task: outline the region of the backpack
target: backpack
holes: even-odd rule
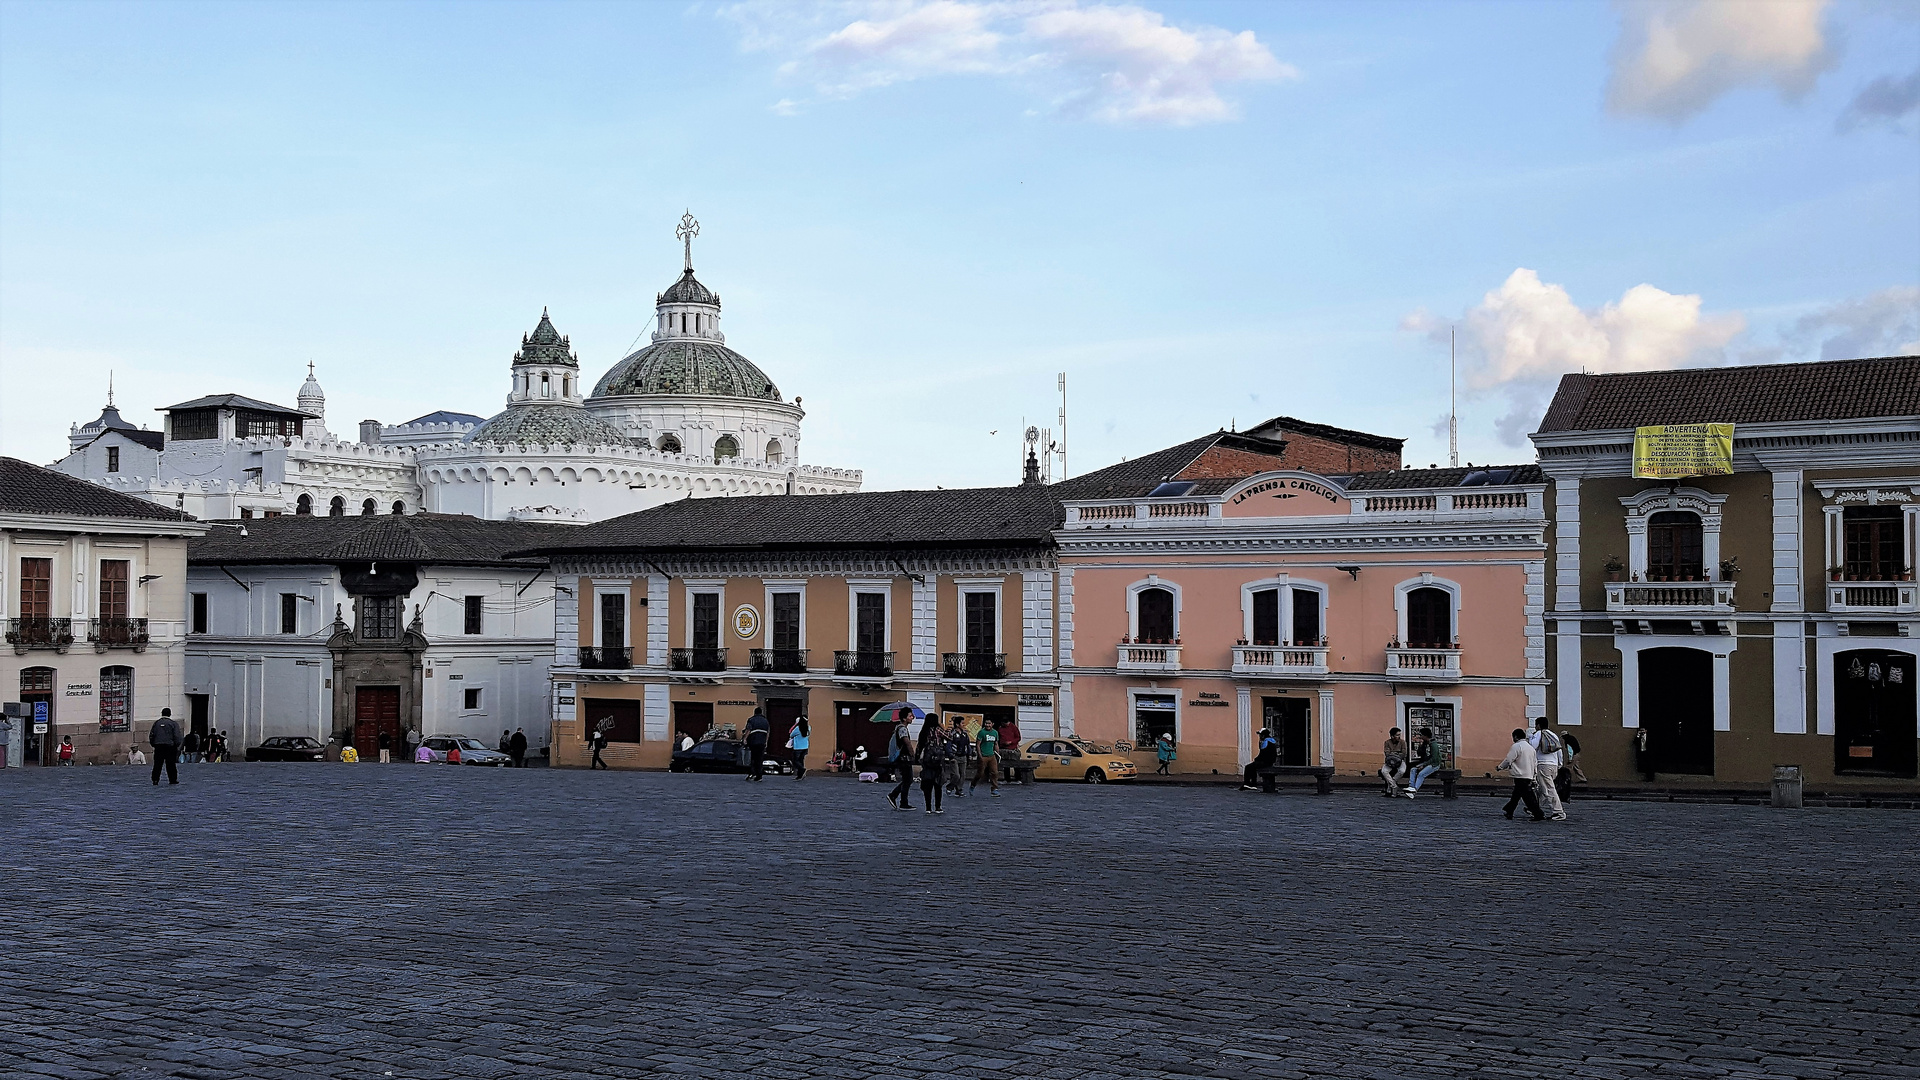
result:
[[[1562,741],[1556,734],[1549,729],[1541,729],[1538,733],[1539,737],[1538,754],[1544,756],[1558,753],[1562,748]]]

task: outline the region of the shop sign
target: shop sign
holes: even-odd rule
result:
[[[1636,428],[1633,446],[1633,477],[1652,479],[1678,479],[1703,475],[1726,475],[1734,472],[1731,461],[1734,425],[1729,423],[1705,423],[1644,426]]]
[[[1019,694],[1018,699],[1018,705],[1023,707],[1048,708],[1052,706],[1052,699],[1050,695],[1042,694]]]
[[[1290,491],[1275,495],[1276,498],[1290,498],[1302,493],[1320,496],[1331,502],[1338,502],[1340,497],[1339,493],[1323,485],[1311,481],[1299,479],[1287,480],[1276,479],[1254,485],[1235,495],[1231,501],[1236,505],[1255,495],[1278,489],[1293,489]]]
[[[1203,692],[1198,694],[1198,699],[1188,701],[1189,706],[1208,707],[1226,707],[1229,703],[1221,698],[1220,694]]]
[[[1585,668],[1587,677],[1597,679],[1610,679],[1619,677],[1620,667],[1619,663],[1605,662],[1587,662]]]
[[[65,697],[81,697],[93,695],[93,683],[68,683],[65,689]]]
[[[742,604],[733,612],[733,625],[735,634],[742,639],[750,639],[758,635],[760,628],[760,614],[751,604]]]
[[[727,706],[758,707],[758,702],[750,700],[722,700],[717,702],[718,705]]]

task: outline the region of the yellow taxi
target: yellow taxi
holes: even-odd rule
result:
[[[1036,739],[1026,742],[1022,748],[1023,757],[1040,761],[1034,773],[1036,779],[1076,780],[1094,784],[1136,778],[1138,774],[1136,763],[1115,752],[1113,747],[1069,736]]]

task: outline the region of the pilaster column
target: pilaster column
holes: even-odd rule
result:
[[[1330,767],[1334,765],[1335,726],[1334,705],[1334,692],[1330,689],[1324,689],[1319,692],[1319,757],[1318,764],[1323,767]]]

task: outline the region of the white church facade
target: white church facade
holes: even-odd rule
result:
[[[53,469],[204,518],[254,518],[286,514],[343,515],[437,512],[491,519],[581,524],[642,510],[674,499],[737,495],[838,493],[860,489],[861,472],[801,463],[801,403],[787,400],[759,367],[724,344],[720,298],[694,277],[690,247],[699,225],[688,215],[676,233],[686,244],[683,273],[657,300],[651,343],[615,363],[587,393],[578,358],[545,311],[512,358],[506,409],[488,419],[443,409],[395,426],[363,420],[355,437],[337,437],[326,428],[325,396],[311,369],[292,409],[232,394],[205,397],[167,407],[163,432],[141,431],[121,418],[111,399],[99,418],[71,429],[69,453]]]

